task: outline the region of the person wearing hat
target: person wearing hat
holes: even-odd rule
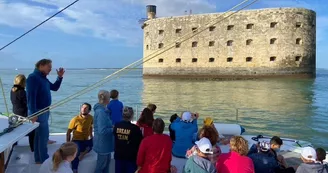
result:
[[[205,137],[204,137],[194,143],[196,143],[196,149],[197,153],[196,155],[192,155],[187,161],[183,170],[183,173],[216,173],[216,170],[214,166],[210,160],[209,161],[207,155],[213,154],[212,144],[211,143],[209,139]]]
[[[259,143],[259,152],[257,153],[253,153],[247,156],[253,160],[253,161],[255,172],[256,173],[275,173],[275,170],[279,168],[279,164],[277,160],[273,157],[270,154],[270,143],[264,141]]]
[[[199,116],[198,113],[193,113],[186,111],[181,114],[181,117],[179,117],[172,123],[170,127],[175,133],[175,143],[174,141],[172,152],[173,156],[181,158],[186,158],[185,155],[187,150],[193,147],[193,135],[198,131],[197,120]]]
[[[133,118],[134,112],[132,108],[133,107],[124,106],[123,111],[123,120],[117,123],[116,124],[113,131],[115,143],[114,147],[115,171],[117,173],[134,173],[137,169],[136,160],[137,162],[137,157],[139,146],[143,137],[140,129],[137,125],[130,123]]]
[[[316,162],[317,156],[316,150],[314,148],[310,147],[303,147],[301,151],[301,160],[304,162],[297,168],[296,173],[328,173],[328,166],[320,163]]]

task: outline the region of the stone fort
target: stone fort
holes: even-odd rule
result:
[[[315,77],[316,69],[316,13],[311,10],[300,8],[280,8],[248,10],[240,11],[227,18],[224,18],[233,12],[190,15],[158,18],[156,18],[156,6],[147,5],[147,14],[148,18],[143,22],[142,28],[144,31],[144,51],[143,77],[178,77],[189,78],[198,77],[221,78],[247,78],[270,77]],[[207,28],[202,33],[200,28],[215,20],[221,20],[220,22]],[[181,41],[184,35],[189,33],[196,35],[185,41]],[[154,58],[148,61],[150,57]]]

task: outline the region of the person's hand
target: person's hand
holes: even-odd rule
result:
[[[188,150],[187,150],[186,154],[188,157],[192,155],[192,149]]]
[[[170,173],[177,173],[177,168],[175,166],[171,165],[170,169]]]
[[[56,68],[57,74],[60,78],[62,78],[65,72],[64,68],[60,67],[61,68],[57,69]]]
[[[31,119],[32,123],[35,123],[37,121],[38,117],[35,117]]]
[[[196,112],[195,115],[195,119],[198,119],[199,117],[199,113]]]

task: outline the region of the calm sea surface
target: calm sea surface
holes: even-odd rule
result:
[[[135,69],[93,90],[70,101],[63,105],[51,110],[51,132],[65,132],[70,119],[79,112],[79,107],[82,102],[90,102],[93,106],[97,101],[97,92],[101,89],[118,89],[120,93],[119,99],[126,105],[134,107],[139,113],[146,104],[151,103],[155,103],[158,107],[156,117],[164,117],[167,123],[171,115],[185,110],[198,111],[201,117],[212,116],[216,122],[229,123],[239,123],[245,127],[248,134],[278,135],[284,137],[295,138],[312,142],[316,146],[321,146],[328,150],[328,107],[327,103],[328,97],[328,70],[317,70],[317,75],[316,79],[280,79],[258,80],[236,81],[206,81],[186,80],[164,79],[142,79],[142,69]],[[59,91],[52,93],[54,103],[59,101],[98,81],[116,71],[115,69],[87,69],[79,70],[67,69],[62,85]],[[11,110],[11,104],[9,98],[10,89],[15,75],[19,73],[27,75],[33,70],[0,70],[0,75],[4,84],[9,109]],[[6,112],[3,96],[1,93],[0,100],[0,112]],[[48,77],[51,81],[55,80],[56,75],[55,71]]]

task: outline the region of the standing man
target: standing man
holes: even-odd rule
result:
[[[58,76],[56,82],[52,83],[47,79],[47,75],[51,72],[52,66],[52,61],[49,59],[41,59],[35,64],[35,68],[34,72],[29,75],[27,79],[27,83],[26,86],[27,92],[28,110],[29,116],[51,105],[51,91],[57,91],[60,87],[65,70],[62,67],[56,70]],[[49,126],[48,121],[50,113],[49,111],[33,119],[32,122],[39,121],[39,127],[35,130],[34,147],[34,156],[36,164],[42,164],[49,157],[48,152],[47,146],[49,137]]]

